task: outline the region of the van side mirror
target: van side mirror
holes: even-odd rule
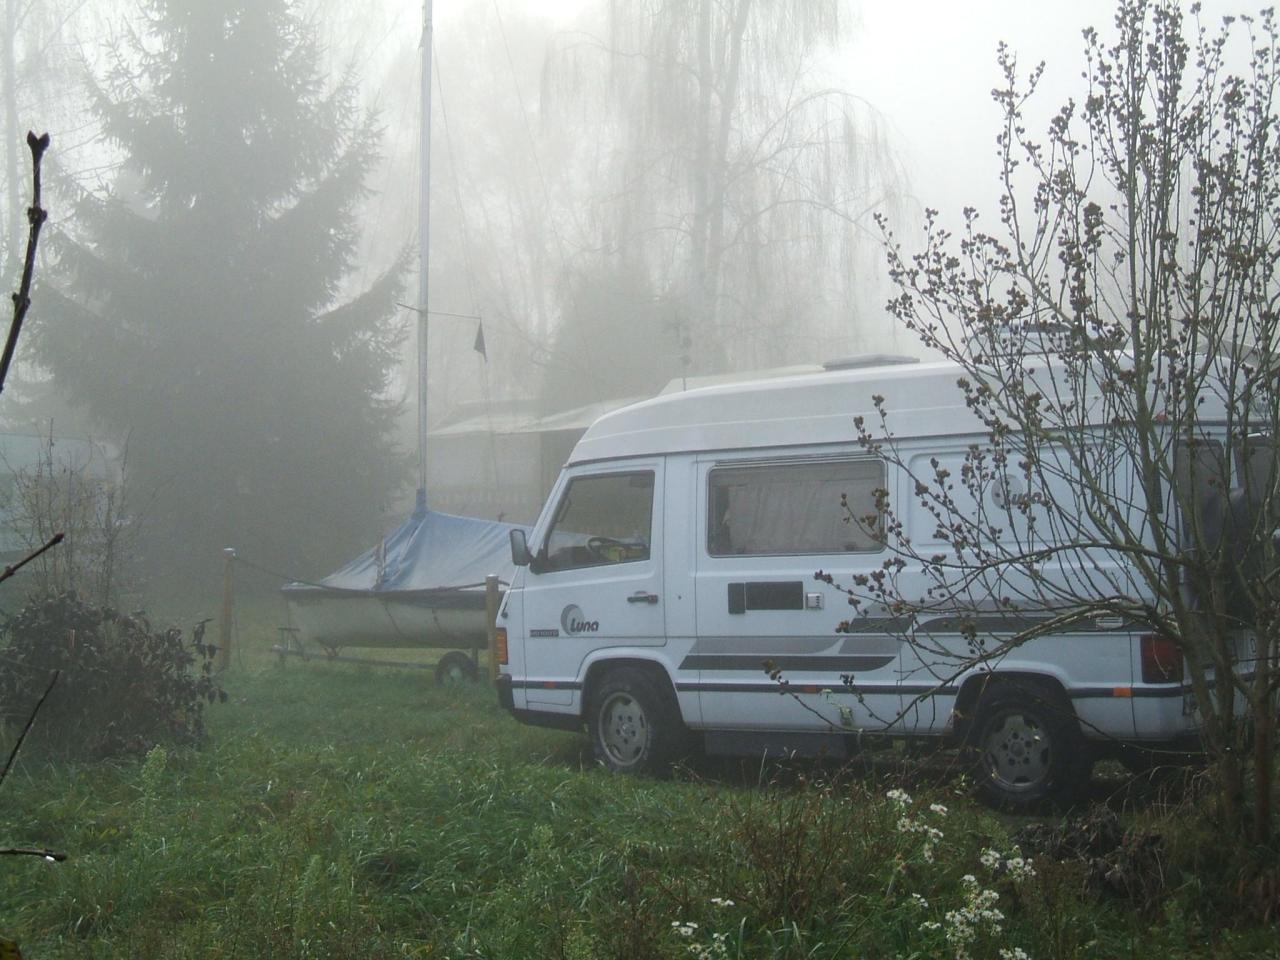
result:
[[[511,529],[509,533],[512,561],[515,566],[528,566],[533,559],[527,544],[526,534],[523,529]]]

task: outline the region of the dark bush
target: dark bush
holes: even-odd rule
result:
[[[204,704],[227,699],[211,670],[216,647],[203,642],[204,622],[197,625],[189,642],[179,628],[155,629],[142,613],[128,614],[82,602],[73,592],[33,599],[6,624],[0,646],[0,722],[11,726],[24,723],[55,670],[61,673],[57,684],[42,709],[32,734],[53,748],[81,755],[108,755],[145,750],[157,743],[194,743],[202,737]]]

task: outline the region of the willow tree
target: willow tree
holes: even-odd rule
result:
[[[666,342],[690,373],[779,362],[800,355],[797,338],[857,320],[860,257],[872,213],[892,206],[899,190],[899,171],[884,143],[876,113],[854,95],[821,81],[822,67],[848,33],[849,16],[840,0],[645,0],[607,5],[602,38],[564,35],[553,52],[545,86],[552,103],[587,105],[571,121],[597,127],[582,155],[580,177],[598,185],[583,243],[600,257],[630,264],[622,273],[647,276],[650,296],[674,306],[676,336]]]
[[[61,279],[36,345],[58,388],[84,408],[110,438],[127,439],[132,482],[150,505],[140,519],[153,568],[196,572],[226,544],[287,573],[321,570],[376,532],[403,465],[389,438],[397,409],[385,393],[403,330],[395,315],[403,264],[396,264],[363,288],[352,281],[358,213],[367,173],[377,157],[378,130],[357,107],[352,77],[330,85],[318,68],[319,48],[294,6],[285,0],[149,0],[142,27],[114,52],[114,68],[89,85],[93,109],[122,166],[112,190],[82,194],[56,239]]]

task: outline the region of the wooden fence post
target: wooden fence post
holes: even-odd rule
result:
[[[489,574],[485,579],[485,595],[486,621],[488,644],[488,672],[490,683],[496,682],[498,664],[497,660],[496,621],[500,599],[499,594],[499,579],[497,575]]]

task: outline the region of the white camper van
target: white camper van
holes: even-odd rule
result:
[[[872,396],[879,394],[891,414],[897,454],[909,464],[958,461],[986,435],[957,388],[956,366],[883,357],[825,372],[671,393],[604,415],[590,427],[572,452],[530,536],[512,535],[516,573],[498,614],[501,703],[523,722],[589,730],[598,760],[615,770],[653,770],[693,740],[717,752],[780,751],[842,756],[866,732],[896,737],[967,738],[985,759],[984,787],[991,799],[1017,808],[1076,786],[1104,743],[1172,744],[1194,735],[1197,726],[1176,653],[1168,643],[1107,616],[1072,626],[1068,634],[1037,637],[979,666],[954,671],[941,662],[948,648],[963,652],[975,626],[944,610],[906,623],[871,609],[837,633],[852,613],[840,583],[882,568],[883,541],[844,519],[842,495],[856,516],[876,511],[876,490],[885,489],[918,547],[937,523],[914,504],[907,471],[867,452],[855,438],[854,415],[872,417]],[[1025,628],[1017,616],[993,608],[984,630],[1012,635]],[[836,586],[814,577],[819,569],[833,575]]]

